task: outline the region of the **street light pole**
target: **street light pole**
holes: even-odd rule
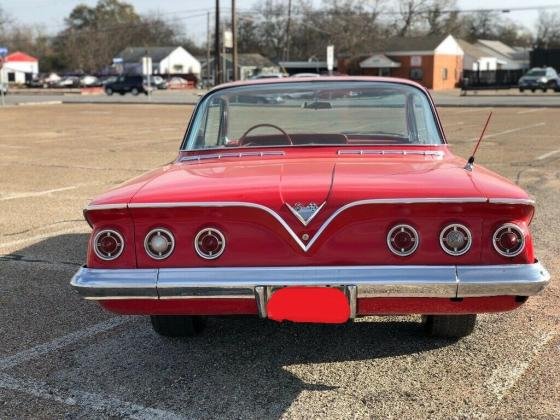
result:
[[[220,9],[219,0],[216,0],[215,5],[215,24],[214,61],[215,74],[214,77],[214,85],[221,83],[222,79],[221,61],[220,46],[220,38],[221,34],[220,27]]]
[[[233,80],[235,81],[239,79],[238,62],[237,39],[237,29],[236,4],[236,0],[231,0],[232,13],[231,17],[232,23],[231,21],[232,35],[232,54],[233,76]]]

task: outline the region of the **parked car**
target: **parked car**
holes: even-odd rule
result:
[[[181,77],[175,76],[177,77],[172,77],[167,83],[167,87],[170,89],[180,89],[189,88],[190,86],[189,81]]]
[[[151,76],[150,80],[150,84],[154,87],[159,90],[164,90],[168,88],[167,82],[161,76],[157,75],[155,76]],[[147,80],[144,81],[147,83]]]
[[[117,77],[115,81],[106,83],[105,86],[105,93],[110,96],[114,93],[118,93],[122,95],[130,93],[136,96],[141,93],[148,94],[150,90],[144,80],[144,77],[140,75],[123,75]]]
[[[255,75],[250,78],[251,80],[270,79],[277,79],[286,77],[285,74],[279,73],[261,73],[256,75]]]
[[[291,77],[296,77],[294,78],[303,77],[309,77],[314,78],[321,77],[320,74],[316,73],[297,73],[290,76]]]
[[[7,95],[9,90],[8,85],[7,83],[0,83],[0,93],[4,94],[2,95]]]
[[[518,80],[519,91],[523,93],[525,89],[529,89],[534,92],[539,89],[545,92],[549,89],[553,89],[556,93],[560,91],[560,79],[555,69],[550,67],[544,68],[533,68]]]
[[[101,86],[101,82],[97,77],[90,75],[85,75],[81,77],[79,82],[81,87],[94,87]]]
[[[61,88],[72,88],[79,87],[80,83],[80,81],[79,77],[75,76],[68,76],[62,78],[58,81],[54,83],[54,87]]]
[[[425,88],[411,81],[370,77],[332,77],[310,80],[290,78],[220,85],[205,95],[197,105],[175,161],[96,197],[83,212],[92,229],[85,266],[79,269],[70,283],[81,295],[116,313],[149,315],[155,332],[170,336],[193,335],[203,330],[205,315],[256,315],[278,321],[340,323],[368,315],[421,314],[429,335],[462,338],[474,329],[477,314],[514,310],[545,287],[551,277],[535,255],[530,227],[536,205],[520,187],[496,174],[451,154],[433,102]],[[315,102],[304,99],[277,104],[236,103],[232,97],[279,95],[297,98],[297,92],[315,92]]]

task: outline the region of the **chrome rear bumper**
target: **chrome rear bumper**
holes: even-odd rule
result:
[[[141,269],[93,269],[82,267],[72,278],[71,285],[84,298],[93,300],[116,299],[193,299],[226,298],[255,298],[259,304],[259,296],[274,288],[289,286],[331,286],[343,288],[351,298],[382,297],[424,297],[455,298],[510,295],[519,296],[529,296],[537,294],[546,286],[550,279],[549,272],[538,262],[531,264],[470,266],[332,266],[310,267],[252,267]]]

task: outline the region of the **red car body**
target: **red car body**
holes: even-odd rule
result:
[[[478,166],[471,171],[465,169],[465,160],[452,154],[444,140],[442,144],[420,146],[407,144],[339,145],[284,147],[255,147],[218,153],[214,150],[180,151],[176,160],[95,198],[84,212],[93,229],[92,238],[105,228],[119,232],[124,243],[119,257],[108,262],[94,253],[94,238],[89,244],[86,264],[71,282],[85,298],[97,300],[108,310],[123,314],[170,315],[218,315],[245,314],[298,321],[339,322],[362,315],[397,314],[454,315],[513,310],[545,286],[550,276],[536,259],[529,227],[534,213],[534,203],[523,190],[506,179]],[[468,228],[473,238],[467,252],[459,256],[444,252],[440,237],[446,226],[455,224]],[[397,255],[388,247],[388,235],[393,225],[412,226],[418,235],[417,249],[410,255]],[[226,247],[218,258],[201,259],[193,242],[197,234],[208,227],[222,232]],[[523,249],[514,256],[505,256],[496,251],[493,236],[502,225],[516,225],[523,236]],[[166,259],[153,259],[145,249],[146,234],[159,227],[173,233],[174,249]],[[295,203],[322,205],[309,220],[301,220],[294,211]],[[366,78],[379,83],[396,83],[417,88],[429,98],[428,92],[412,82],[392,79]],[[273,304],[272,298],[282,289],[295,289],[284,297]],[[321,290],[328,286],[342,292],[337,298],[336,293],[323,297]],[[281,84],[293,81],[255,81],[248,84]],[[307,316],[305,302],[318,302]],[[350,78],[329,78],[330,82],[358,80]],[[431,108],[441,132],[440,124],[430,98]],[[340,303],[343,295],[349,304]],[[229,89],[239,83],[217,89]]]

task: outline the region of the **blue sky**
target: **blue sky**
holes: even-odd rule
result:
[[[38,23],[44,25],[48,32],[54,33],[63,27],[63,18],[78,4],[83,3],[94,5],[97,0],[3,0],[1,6],[8,14],[23,23]],[[198,41],[205,39],[206,17],[197,15],[205,14],[203,10],[213,8],[215,0],[168,0],[161,2],[150,0],[127,0],[141,13],[158,11],[168,17],[177,18],[187,34]],[[528,6],[527,0],[458,0],[459,8],[493,8],[524,7]],[[519,11],[506,14],[513,21],[523,24],[530,29],[534,29],[535,23],[538,15],[537,11]],[[237,0],[238,8],[246,9],[259,2],[257,0]],[[536,0],[535,5],[545,5],[560,4],[559,0]],[[220,0],[223,8],[230,7],[230,0]],[[321,0],[312,0],[316,4],[320,4]],[[386,4],[390,5],[393,0],[386,0]]]

